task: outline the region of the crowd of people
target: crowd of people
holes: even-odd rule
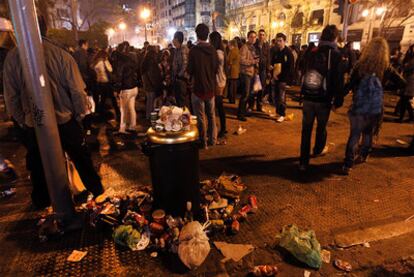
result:
[[[229,41],[224,40],[219,32],[210,30],[206,24],[200,24],[195,28],[197,43],[184,42],[184,34],[178,30],[174,35],[172,43],[165,50],[146,42],[141,50],[124,41],[115,48],[98,49],[90,48],[87,41],[80,39],[77,50],[70,54],[44,37],[45,56],[53,86],[56,112],[63,146],[73,161],[89,191],[96,196],[104,191],[86,148],[78,122],[91,131],[95,118],[110,120],[118,130],[118,134],[133,134],[137,132],[136,96],[140,93],[146,94],[145,116],[148,124],[152,112],[164,105],[174,105],[188,108],[196,115],[201,147],[205,149],[218,144],[224,144],[227,132],[226,113],[223,103],[226,97],[230,104],[235,104],[239,94],[237,119],[242,122],[253,115],[252,111],[263,112],[263,103],[274,103],[277,123],[283,123],[286,118],[286,91],[293,85],[299,85],[303,111],[299,170],[307,171],[311,156],[325,155],[328,151],[326,126],[329,120],[330,112],[342,106],[346,95],[352,91],[352,105],[349,111],[350,133],[346,149],[343,171],[347,175],[357,160],[365,162],[371,150],[374,136],[379,134],[383,116],[384,89],[390,88],[400,93],[401,99],[396,110],[403,121],[406,110],[413,121],[412,98],[414,94],[414,46],[410,47],[405,55],[390,56],[387,42],[382,38],[374,38],[366,45],[361,53],[351,49],[350,42],[342,47],[338,43],[339,31],[335,25],[329,25],[324,28],[318,45],[310,43],[299,48],[287,45],[287,36],[279,32],[269,44],[265,30],[249,31],[245,40],[237,37]],[[50,204],[46,188],[30,111],[24,90],[24,82],[17,51],[10,51],[4,65],[4,94],[8,111],[17,124],[26,132],[25,144],[28,150],[28,167],[31,172],[34,185],[33,201],[41,208]],[[315,119],[317,123],[315,144],[311,155],[311,137]],[[62,66],[54,68],[57,55]],[[414,153],[414,138],[410,148]]]

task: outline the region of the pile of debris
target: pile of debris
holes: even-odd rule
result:
[[[240,198],[246,187],[239,176],[222,174],[218,179],[208,180],[201,182],[202,209],[203,215],[199,222],[193,218],[191,202],[187,202],[187,210],[184,217],[176,217],[166,214],[164,210],[152,210],[153,199],[151,186],[142,186],[139,190],[121,195],[114,194],[108,197],[99,197],[95,200],[90,200],[82,206],[88,216],[89,224],[96,228],[109,228],[113,233],[113,238],[117,245],[129,248],[134,251],[147,249],[152,251],[152,256],[156,256],[158,252],[163,251],[178,254],[182,262],[190,269],[201,264],[208,255],[210,248],[207,235],[211,236],[218,233],[237,234],[240,229],[240,224],[249,214],[258,211],[256,196],[248,196],[246,204],[242,205]]]

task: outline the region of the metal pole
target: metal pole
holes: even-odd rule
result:
[[[145,23],[145,43],[147,40],[147,23]]]
[[[78,7],[77,0],[71,0],[71,4],[72,18],[72,29],[74,33],[75,40],[77,43],[79,39],[78,34],[77,19],[77,15]]]
[[[343,25],[343,38],[345,43],[347,42],[348,28],[348,23],[350,8],[349,0],[344,0],[344,4]]]
[[[36,15],[34,0],[8,0],[17,40],[18,48],[27,90],[31,101],[32,114],[35,121],[35,130],[41,157],[43,166],[48,189],[50,195],[53,208],[58,218],[65,219],[70,219],[74,214],[74,210],[70,192],[64,158],[59,136],[53,102],[52,96],[48,80],[48,76],[44,60],[44,55]]]

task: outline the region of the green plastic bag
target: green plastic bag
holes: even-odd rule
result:
[[[128,247],[132,250],[137,250],[137,245],[141,238],[141,234],[130,225],[120,225],[120,226],[116,228],[113,234],[113,237],[116,244],[126,247]]]
[[[319,269],[322,265],[322,261],[320,252],[321,250],[320,245],[316,238],[315,232],[312,230],[306,231],[302,231],[295,225],[287,225],[283,227],[281,234],[277,235],[277,237],[279,246],[285,249],[292,254],[295,258],[313,268]]]

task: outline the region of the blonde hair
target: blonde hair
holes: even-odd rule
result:
[[[387,42],[384,38],[380,37],[376,37],[370,41],[366,47],[362,50],[361,56],[356,66],[360,75],[367,74],[371,75],[374,74],[381,80],[382,80],[385,71],[389,68],[390,64],[390,56],[389,47]]]

